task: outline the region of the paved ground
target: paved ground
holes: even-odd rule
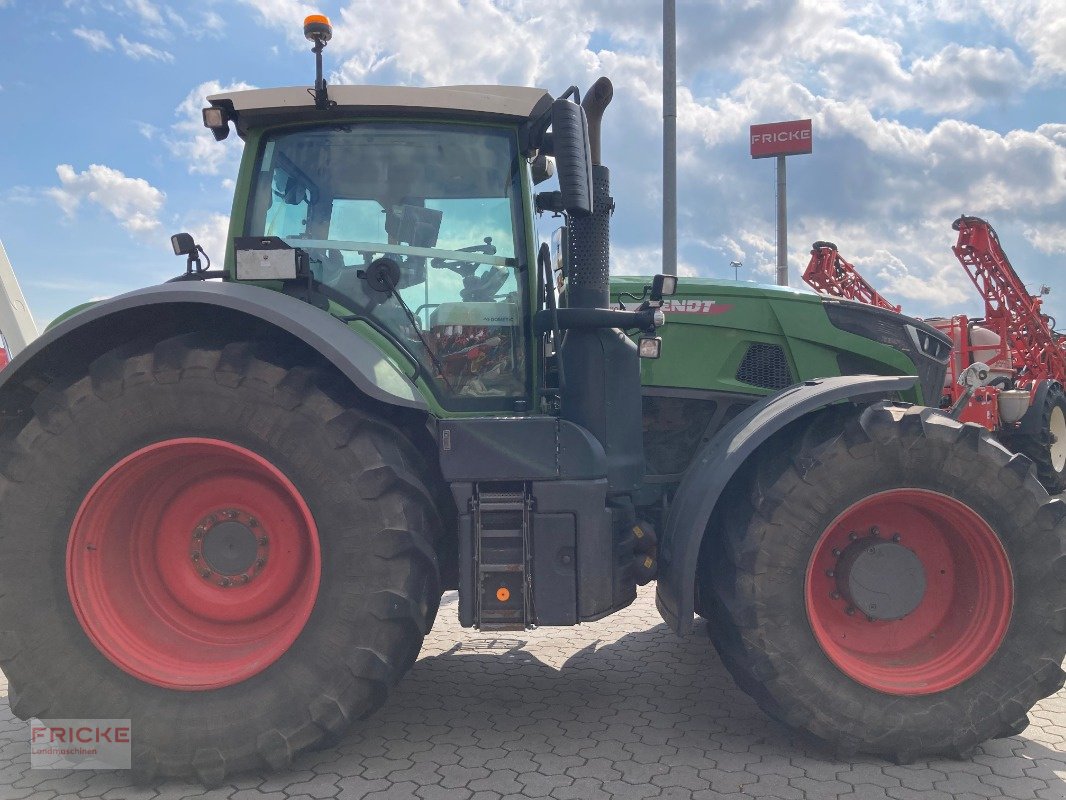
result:
[[[4,702],[0,720],[0,800],[59,800],[63,798],[254,800],[360,799],[497,800],[502,797],[548,797],[564,800],[623,798],[879,798],[938,800],[950,798],[1066,798],[1066,691],[1045,701],[1032,712],[1033,725],[1021,736],[986,744],[970,762],[938,761],[903,767],[872,759],[838,761],[805,745],[766,717],[735,687],[702,634],[681,641],[666,631],[653,606],[653,592],[648,588],[629,611],[584,627],[499,636],[462,631],[455,622],[454,595],[449,595],[421,658],[382,711],[352,731],[337,749],[301,758],[292,772],[272,777],[252,776],[206,794],[192,785],[165,784],[150,789],[130,787],[128,773],[54,772],[28,770],[27,725],[12,718]]]

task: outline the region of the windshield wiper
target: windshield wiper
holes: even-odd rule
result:
[[[446,376],[442,364],[428,342],[419,326],[414,314],[391,282],[389,282],[389,289],[392,296],[404,311],[430,359],[440,378],[451,393],[455,395],[455,390]]]

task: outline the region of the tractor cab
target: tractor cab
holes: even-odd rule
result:
[[[530,382],[528,276],[531,259],[525,233],[528,227],[522,200],[524,169],[514,129],[457,122],[357,120],[262,132],[256,145],[243,229],[234,234],[277,239],[307,254],[309,275],[333,302],[370,323],[418,361],[442,401],[460,407],[467,401],[487,398],[525,400]],[[388,258],[395,272],[391,290],[369,276],[375,260]]]

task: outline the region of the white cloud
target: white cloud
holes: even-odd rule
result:
[[[243,82],[223,86],[217,79],[203,83],[194,88],[174,111],[180,119],[171,126],[170,132],[165,138],[166,144],[173,155],[186,161],[189,173],[214,175],[225,169],[234,172],[237,159],[241,151],[241,143],[234,134],[222,142],[216,141],[213,136],[203,125],[202,110],[207,104],[206,97],[214,94],[256,88]]]
[[[104,31],[94,29],[76,28],[71,31],[76,37],[86,42],[93,51],[113,50],[114,46]]]
[[[1066,224],[1060,223],[1047,222],[1038,227],[1025,227],[1024,232],[1025,237],[1038,251],[1051,255],[1066,254]]]
[[[138,16],[139,16],[144,23],[154,26],[162,26],[164,23],[164,15],[162,10],[155,4],[147,0],[126,0],[126,6]]]
[[[159,213],[165,201],[165,194],[141,178],[130,178],[120,171],[103,165],[93,164],[85,171],[76,172],[70,164],[59,164],[56,170],[62,186],[46,191],[68,216],[73,216],[83,201],[87,200],[100,206],[130,232],[138,234],[152,232],[160,226]]]
[[[1038,76],[1046,78],[1056,74],[1066,73],[1066,14],[1061,0],[981,0],[980,4],[987,15],[997,23],[1032,55]]]
[[[186,231],[193,235],[194,240],[201,246],[213,263],[214,268],[221,267],[225,255],[226,243],[228,235],[229,216],[225,214],[213,213],[205,216],[197,216],[186,221]]]
[[[174,61],[174,56],[167,51],[155,48],[146,43],[130,41],[120,34],[118,38],[118,42],[124,53],[133,60],[138,60],[147,59],[160,61],[166,63],[170,63]]]

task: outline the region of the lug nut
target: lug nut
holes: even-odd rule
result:
[[[880,532],[878,527],[877,526],[873,526],[870,530],[871,535],[875,537],[880,536]]]
[[[250,580],[250,576],[247,574],[243,574],[242,573],[241,578],[242,583],[247,584]]]
[[[230,586],[231,582],[228,578],[222,578],[224,579],[220,580],[219,585],[225,588]]]
[[[892,537],[892,541],[896,543],[900,542],[901,540],[901,535],[898,533],[894,533]]]
[[[826,570],[826,573],[825,573],[827,577],[831,578],[835,577],[835,574],[834,570],[829,569],[831,570]]]
[[[850,616],[854,614],[856,609],[852,606],[848,606],[845,610],[845,613]]]
[[[255,518],[249,518],[247,525],[252,528],[258,527],[259,523],[258,522]]]
[[[832,553],[835,557],[839,557],[842,553],[842,551],[838,548],[833,548]]]
[[[200,572],[202,578],[209,579],[211,576],[211,571],[209,570],[204,570]]]
[[[230,510],[226,512],[226,516],[230,519],[234,519],[238,517],[238,512],[235,510]]]
[[[197,562],[200,560],[200,554],[197,552],[192,552],[191,557],[192,561]]]
[[[265,560],[263,559],[257,559],[254,565],[258,568],[262,568],[265,564]]]
[[[839,591],[834,590],[830,592],[830,597],[832,600],[836,600],[840,599],[841,596]]]
[[[264,536],[260,537],[258,541],[261,546],[265,546],[268,545],[268,538]]]
[[[854,541],[858,539],[858,534],[854,531],[850,532],[849,531],[848,538],[852,541]]]

